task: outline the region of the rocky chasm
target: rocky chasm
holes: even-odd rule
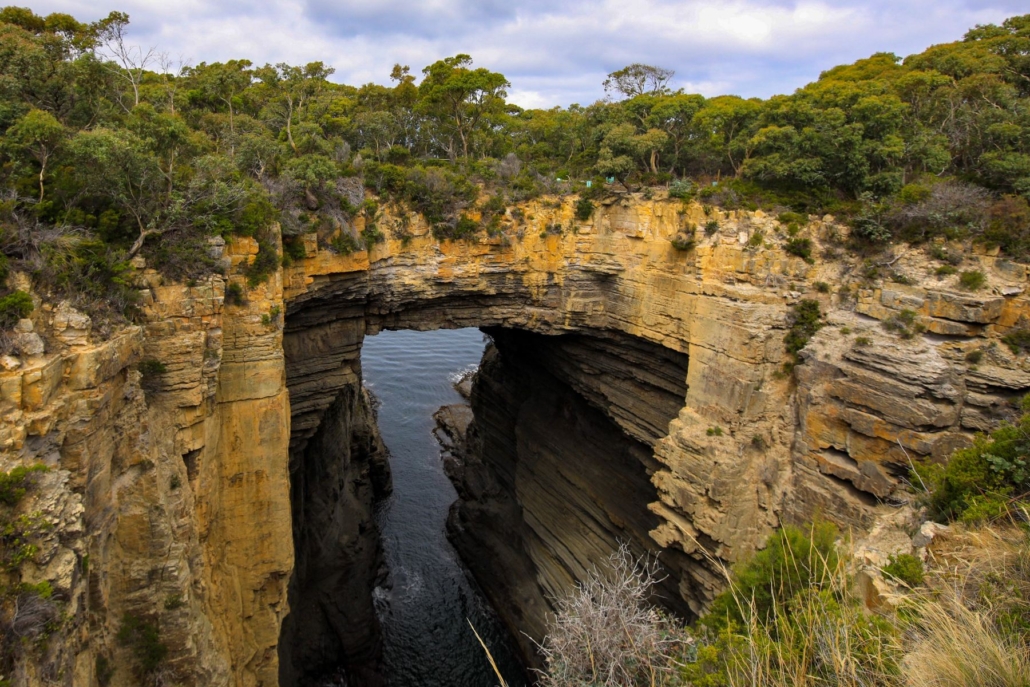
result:
[[[383,329],[485,328],[494,338],[472,393],[473,420],[449,423],[447,466],[461,496],[449,520],[451,538],[508,625],[538,639],[551,595],[567,587],[621,541],[658,554],[669,575],[663,595],[683,615],[699,612],[720,588],[719,566],[752,553],[779,524],[822,514],[850,527],[868,528],[883,510],[906,498],[901,483],[912,459],[940,459],[1015,412],[1011,401],[1030,389],[1030,364],[999,341],[1007,332],[1027,327],[1026,268],[985,252],[966,258],[988,277],[985,290],[962,291],[954,277],[933,277],[922,248],[900,248],[892,265],[910,284],[869,276],[856,260],[831,255],[846,231],[830,217],[810,219],[802,231],[819,247],[814,265],[783,251],[778,220],[758,212],[725,212],[669,199],[624,195],[602,204],[588,221],[575,220],[574,199],[544,199],[508,212],[501,235],[467,242],[436,242],[421,217],[387,207],[378,224],[388,240],[347,256],[319,247],[316,235],[303,236],[307,256],[246,293],[243,305],[225,303],[226,283],[247,283],[241,270],[258,252],[251,239],[212,245],[227,273],[194,285],[170,284],[139,262],[143,323],[100,337],[88,318],[66,305],[41,305],[15,336],[19,355],[4,358],[0,380],[2,469],[42,462],[51,467],[22,507],[47,521],[37,556],[22,567],[23,582],[50,581],[67,620],[38,654],[17,662],[14,684],[101,685],[133,685],[133,653],[117,636],[128,615],[152,621],[169,651],[160,668],[174,682],[211,685],[293,685],[342,664],[356,677],[374,673],[379,649],[371,589],[382,570],[371,505],[390,488],[388,463],[361,380],[362,338]],[[784,338],[793,308],[801,299],[817,299],[827,322],[801,353],[801,364],[786,374]],[[714,218],[719,228],[682,251],[670,240]],[[907,340],[880,326],[902,315],[925,330]],[[163,372],[142,374],[142,361],[160,361]]]

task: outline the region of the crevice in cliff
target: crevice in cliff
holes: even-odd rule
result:
[[[374,519],[375,503],[389,491],[389,465],[377,431],[370,397],[359,385],[348,385],[342,389],[330,407],[323,414],[318,429],[303,449],[292,453],[290,465],[295,566],[289,589],[290,614],[284,620],[279,648],[281,686],[308,684],[317,678],[343,672],[353,684],[380,685],[381,637],[371,592],[384,573],[381,545]]]

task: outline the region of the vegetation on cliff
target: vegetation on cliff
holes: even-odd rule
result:
[[[322,244],[346,253],[382,240],[374,209],[363,202],[366,188],[425,215],[439,239],[464,239],[495,226],[506,205],[544,193],[580,193],[588,200],[620,188],[671,184],[669,194],[727,208],[773,207],[806,221],[805,213],[831,211],[851,218],[854,239],[867,246],[939,236],[976,238],[1023,258],[1030,249],[1030,14],[970,30],[963,39],[905,58],[883,53],[828,71],[794,94],[762,100],[725,96],[710,98],[669,89],[670,71],[636,64],[611,74],[605,84],[611,99],[584,106],[527,111],[506,101],[507,79],[459,54],[424,67],[420,79],[398,64],[390,75],[394,85],[343,86],[329,80],[334,70],[320,62],[256,66],[246,59],[190,66],[126,42],[127,15],[117,12],[88,25],[62,13],[41,17],[24,8],[0,9],[0,131],[0,250],[35,278],[37,289],[71,299],[87,309],[121,317],[133,307],[130,258],[142,251],[150,263],[174,278],[187,279],[223,268],[209,255],[209,238],[231,234],[255,236],[262,248],[250,281],[259,283],[279,261],[270,228],[278,221],[285,237],[317,231]],[[788,250],[810,260],[811,245],[798,238]],[[593,206],[580,204],[579,218],[589,218]]]
[[[728,573],[729,587],[690,628],[648,605],[657,567],[619,552],[556,605],[557,611],[542,646],[548,664],[540,682],[545,685],[573,685],[699,687],[798,687],[824,685],[847,687],[969,687],[982,685],[1020,687],[1030,682],[1030,561],[1025,530],[1009,527],[973,531],[957,530],[927,550],[928,566],[911,554],[894,555],[877,575],[892,591],[887,599],[862,597],[857,575],[870,575],[850,555],[850,546],[829,523],[818,523],[806,528],[785,527],[772,536],[766,548]]]
[[[26,510],[26,499],[35,489],[38,476],[48,470],[44,465],[19,466],[8,472],[0,472],[0,685],[9,684],[4,679],[16,661],[27,656],[38,657],[48,638],[57,628],[61,620],[58,604],[53,597],[53,589],[48,582],[30,583],[23,578],[22,567],[40,552],[39,537],[53,525],[40,513]]]
[[[649,606],[659,567],[621,551],[555,604],[556,612],[541,648],[548,664],[542,682],[546,685],[658,685],[705,687],[833,685],[899,687],[994,685],[998,687],[1019,687],[1030,683],[1030,544],[1026,522],[1030,493],[1030,396],[1019,421],[978,437],[972,446],[955,452],[945,464],[921,465],[913,473],[930,517],[954,524],[950,530],[932,524],[929,537],[887,557],[879,570],[869,571],[868,558],[853,557],[854,546],[831,524],[821,521],[804,528],[786,526],[773,534],[762,550],[726,573],[728,587],[690,628]]]
[[[973,524],[1015,517],[1027,518],[1027,509],[1030,505],[1030,395],[1022,400],[1023,414],[1016,424],[1003,423],[991,433],[978,435],[971,446],[955,452],[945,465],[931,463],[915,466],[914,481],[926,490],[926,502],[932,516],[945,521],[958,520]]]

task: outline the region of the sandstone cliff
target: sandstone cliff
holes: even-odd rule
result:
[[[500,355],[532,361],[551,382],[521,392],[484,373],[476,431],[481,442],[514,436],[517,451],[538,452],[542,460],[464,466],[465,535],[488,549],[504,541],[505,528],[518,527],[515,583],[490,594],[509,598],[509,623],[539,630],[546,595],[567,584],[625,534],[640,547],[661,551],[684,609],[699,610],[720,586],[711,559],[732,562],[754,550],[780,522],[822,515],[863,527],[883,504],[906,498],[900,487],[910,459],[939,458],[1013,412],[1010,401],[1030,389],[1030,367],[999,340],[1027,323],[1026,269],[989,254],[968,255],[965,268],[984,271],[988,287],[972,293],[932,274],[924,250],[908,249],[887,267],[823,257],[844,230],[829,218],[812,218],[803,231],[817,246],[814,265],[785,252],[781,224],[762,213],[724,212],[672,200],[624,196],[602,205],[587,222],[576,221],[571,199],[534,201],[507,216],[500,235],[473,242],[436,242],[421,219],[388,207],[379,223],[388,240],[346,257],[318,246],[315,235],[304,237],[308,257],[247,292],[244,305],[226,305],[220,276],[193,286],[164,284],[156,273],[142,269],[143,322],[104,339],[91,333],[89,319],[65,306],[37,308],[20,356],[3,359],[0,470],[42,461],[51,467],[25,507],[51,521],[37,558],[22,568],[24,582],[50,580],[69,618],[43,652],[19,661],[14,684],[101,684],[98,667],[113,665],[112,685],[132,683],[133,649],[115,638],[129,614],[155,624],[170,652],[162,667],[173,679],[192,684],[273,685],[280,679],[279,656],[299,646],[279,642],[296,555],[295,608],[330,609],[331,643],[291,656],[291,665],[342,650],[353,662],[375,661],[371,606],[332,609],[326,595],[343,577],[376,575],[378,553],[368,526],[371,500],[387,485],[378,440],[359,385],[362,338],[383,328],[497,327]],[[783,374],[784,338],[792,306],[804,298],[817,299],[829,323],[812,339],[793,374]],[[243,238],[219,252],[232,282],[245,284],[239,268],[256,254],[256,243]],[[572,408],[585,424],[549,434],[539,430],[547,408]],[[599,469],[595,480],[575,483],[560,457],[602,457],[575,470]],[[714,219],[719,229],[679,251],[669,239]],[[551,338],[527,353],[508,329]],[[481,509],[483,489],[505,499],[502,510]],[[578,437],[611,436],[599,447],[578,453]],[[598,487],[629,473],[625,494]],[[899,319],[912,338],[902,338],[880,324]],[[567,491],[547,491],[560,480],[573,482]],[[572,502],[573,521],[555,508]]]

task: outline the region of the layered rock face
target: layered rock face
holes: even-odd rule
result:
[[[54,526],[48,530],[45,554],[22,566],[22,582],[50,581],[55,600],[70,619],[46,645],[47,655],[25,654],[14,670],[14,684],[138,685],[139,658],[130,633],[119,642],[118,633],[135,622],[152,626],[168,652],[158,671],[163,679],[189,684],[254,685],[276,683],[278,628],[286,609],[286,584],[293,566],[286,453],[289,439],[289,398],[286,390],[280,326],[261,317],[283,301],[279,278],[251,291],[248,305],[225,307],[223,279],[216,277],[195,287],[163,284],[156,272],[141,273],[144,324],[95,343],[89,319],[67,306],[41,309],[35,322],[49,344],[37,354],[10,363],[3,377],[5,416],[2,467],[43,462],[51,468],[23,507],[29,513],[43,504]],[[247,261],[257,250],[244,242],[222,258],[232,267]]]
[[[675,415],[685,391],[686,357],[624,336],[596,340],[582,335],[544,336],[511,330],[489,329],[494,343],[485,356],[470,397],[474,422],[451,449],[455,459],[447,468],[460,494],[449,518],[449,536],[523,646],[523,653],[532,661],[535,657],[533,643],[543,639],[551,599],[598,566],[624,543],[636,557],[647,555],[654,547],[647,533],[659,523],[656,515],[638,506],[657,499],[651,477],[658,465],[653,461],[654,426],[666,425]],[[677,592],[679,565],[668,565],[670,573],[656,595],[682,613],[687,611]],[[641,439],[626,431],[624,425],[640,431]],[[667,551],[662,563],[676,554]]]
[[[904,498],[899,479],[912,459],[939,458],[1016,411],[1010,402],[1030,389],[1030,365],[1000,341],[1008,332],[1030,328],[1025,269],[986,253],[968,255],[963,269],[984,271],[988,287],[972,294],[935,275],[923,250],[904,248],[878,266],[825,257],[845,230],[828,218],[812,218],[802,233],[816,243],[814,265],[786,253],[780,223],[758,212],[723,212],[671,200],[624,196],[601,206],[587,222],[576,221],[571,198],[535,201],[506,216],[501,238],[437,243],[422,220],[387,206],[378,226],[389,238],[367,251],[341,257],[304,236],[308,256],[246,293],[246,304],[226,305],[221,276],[190,287],[165,283],[151,270],[141,272],[144,320],[105,339],[91,333],[88,319],[67,306],[39,308],[18,335],[19,356],[0,360],[0,470],[42,461],[51,467],[21,508],[48,519],[37,558],[23,566],[22,582],[50,581],[69,619],[44,656],[24,654],[16,663],[15,684],[99,684],[101,672],[115,686],[135,683],[133,648],[115,640],[128,614],[157,625],[169,652],[160,669],[182,684],[269,685],[294,680],[338,651],[356,666],[375,660],[374,620],[364,597],[345,609],[331,598],[332,589],[361,597],[378,569],[369,505],[384,484],[381,453],[359,382],[362,337],[384,328],[493,327],[503,329],[473,398],[478,461],[468,460],[460,481],[465,498],[453,517],[459,542],[509,561],[506,578],[484,565],[479,577],[512,625],[539,635],[546,595],[566,586],[625,535],[634,547],[659,553],[677,587],[674,604],[698,613],[722,585],[719,566],[751,553],[780,523],[821,514],[848,526],[865,526],[883,503]],[[793,374],[783,374],[784,337],[793,307],[803,298],[817,299],[828,323],[812,340]],[[241,269],[257,252],[256,242],[243,238],[219,253],[233,282],[245,284]],[[683,252],[669,239],[713,220],[719,227]],[[280,627],[291,603],[298,610],[280,643]],[[562,516],[576,506],[572,528]]]

